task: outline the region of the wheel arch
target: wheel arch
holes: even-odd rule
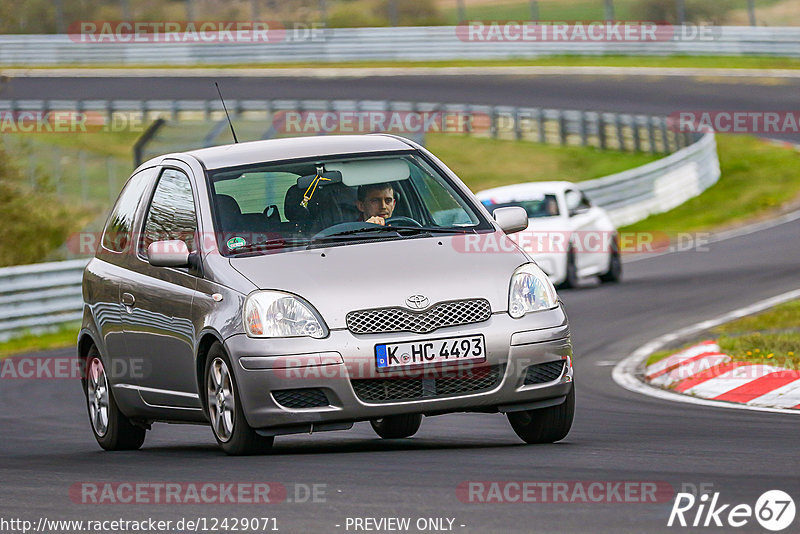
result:
[[[206,359],[210,349],[216,341],[224,346],[224,341],[218,332],[214,330],[204,330],[200,335],[197,346],[195,367],[196,373],[196,379],[199,397],[205,413],[207,408],[203,391],[203,384],[205,369]]]
[[[89,351],[93,346],[97,348],[98,352],[100,352],[100,345],[97,341],[93,332],[88,329],[84,328],[79,332],[77,344],[77,354],[79,361],[79,367],[84,370]],[[82,385],[85,389],[86,373],[82,371],[81,378]]]

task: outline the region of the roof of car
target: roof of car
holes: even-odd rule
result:
[[[478,192],[476,196],[484,199],[496,196],[522,196],[529,194],[556,193],[575,186],[574,183],[566,181],[543,181],[541,182],[531,182],[498,187]]]
[[[285,138],[246,142],[206,148],[185,152],[197,159],[208,169],[214,169],[265,162],[313,157],[323,157],[342,154],[389,152],[404,150],[411,150],[415,148],[395,136],[369,134],[371,135],[340,135],[305,137]]]

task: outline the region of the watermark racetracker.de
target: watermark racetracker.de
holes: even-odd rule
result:
[[[461,234],[453,237],[451,245],[459,253],[517,253],[519,248],[529,253],[566,253],[571,249],[579,253],[608,253],[614,249],[623,254],[657,254],[670,251],[684,251],[707,252],[712,235],[708,232],[691,232],[637,231],[633,232],[566,230],[537,230],[531,228],[508,236],[496,233],[474,234]],[[190,235],[178,236],[172,234],[160,236],[149,235],[155,244],[154,253],[165,253],[176,252],[174,240],[189,240],[193,247],[205,254],[220,254],[219,244],[225,244],[233,238],[242,243],[253,244],[268,242],[273,244],[287,237],[277,232],[198,232]],[[69,235],[66,245],[70,252],[77,255],[93,255],[104,251],[103,247],[112,249],[116,253],[143,254],[134,244],[139,236],[129,232],[79,232]],[[274,247],[264,248],[263,253],[280,253],[282,249]]]
[[[539,481],[525,480],[504,480],[502,481],[463,481],[456,487],[456,496],[462,503],[477,504],[645,504],[669,502],[675,494],[672,485],[663,481],[616,481],[594,480]]]
[[[800,134],[800,111],[782,110],[755,111],[739,110],[683,110],[671,113],[667,119],[667,125],[673,131],[684,133],[725,133],[767,135],[772,134]]]
[[[251,504],[256,505],[288,503],[324,503],[327,499],[327,483],[296,483],[231,481],[195,481],[187,482],[165,481],[123,481],[119,482],[97,481],[80,481],[71,485],[68,491],[70,500],[75,504],[86,505],[178,505],[186,504],[229,505]]]
[[[0,111],[0,134],[40,134],[44,133],[63,134],[109,133],[126,132],[143,132],[145,128],[144,119],[136,113],[115,113],[110,116],[96,111],[56,110],[22,110],[18,111]]]
[[[71,24],[67,32],[71,42],[83,44],[124,43],[183,43],[246,43],[269,44],[291,42],[323,42],[326,38],[325,25],[321,23],[305,23],[299,22],[284,24],[278,21],[257,20],[253,21],[225,21],[217,20],[195,21],[178,20],[168,21],[123,21],[78,21]]]
[[[531,21],[509,20],[489,20],[487,21],[468,21],[455,27],[456,37],[461,41],[474,43],[491,42],[529,43],[534,42],[591,43],[639,43],[677,41],[712,41],[716,39],[716,31],[713,26],[688,24],[678,26],[662,22],[652,21],[614,21],[598,20],[576,21]]]

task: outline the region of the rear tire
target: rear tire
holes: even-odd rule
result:
[[[141,448],[146,436],[146,430],[133,424],[118,408],[112,392],[101,356],[97,348],[93,346],[89,349],[86,361],[85,393],[91,428],[98,443],[102,448],[109,451],[134,450]]]
[[[574,417],[575,407],[575,389],[574,384],[567,395],[566,400],[560,405],[534,410],[507,413],[507,417],[516,434],[524,441],[529,444],[552,443],[564,439],[570,431]]]
[[[415,434],[421,426],[422,418],[422,414],[406,414],[402,415],[389,416],[379,419],[371,420],[370,422],[373,429],[381,438],[388,439],[397,439],[409,437]]]
[[[214,343],[209,350],[205,366],[204,379],[205,405],[215,438],[222,449],[229,455],[248,455],[264,453],[270,450],[274,441],[274,437],[265,437],[258,434],[247,424],[241,404],[241,396],[234,377],[229,357],[219,343]]]

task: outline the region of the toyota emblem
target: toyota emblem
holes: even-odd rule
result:
[[[426,308],[429,304],[429,299],[423,295],[412,295],[406,299],[406,303],[407,303],[409,307],[416,309],[422,309]]]

